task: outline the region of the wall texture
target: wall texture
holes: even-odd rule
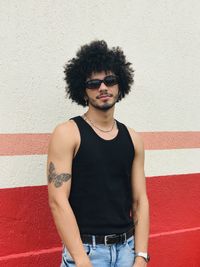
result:
[[[166,1],[129,0],[119,1],[66,0],[48,1],[21,1],[0,1],[0,97],[1,101],[0,108],[1,123],[0,127],[0,167],[1,171],[0,186],[0,266],[25,266],[52,267],[59,266],[61,251],[61,243],[54,226],[47,202],[46,171],[46,156],[49,137],[55,126],[75,115],[83,114],[86,110],[65,99],[63,67],[81,45],[96,39],[105,39],[109,46],[121,46],[135,70],[135,83],[129,96],[116,106],[116,118],[140,132],[145,144],[145,172],[147,179],[147,187],[150,204],[151,222],[149,249],[151,256],[150,267],[172,267],[200,266],[200,119],[199,111],[200,97],[200,55],[199,51],[200,39],[200,4],[198,0]]]

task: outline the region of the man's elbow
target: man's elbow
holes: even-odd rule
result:
[[[61,197],[57,197],[49,196],[48,201],[49,206],[52,212],[54,212],[61,209],[65,209],[67,204],[68,204],[68,200],[65,196],[65,198]]]
[[[145,205],[149,206],[149,202],[147,194],[141,194],[141,195],[134,199],[132,205],[134,208],[135,208],[141,205]]]

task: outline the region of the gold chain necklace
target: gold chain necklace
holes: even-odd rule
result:
[[[114,120],[113,124],[110,130],[105,130],[101,129],[94,124],[86,115],[87,114],[82,115],[86,118],[85,119],[91,123],[91,125],[102,132],[107,133],[112,131],[116,123],[116,120]]]

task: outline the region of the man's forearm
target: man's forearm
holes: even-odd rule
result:
[[[89,259],[84,249],[76,219],[70,205],[68,201],[65,201],[65,203],[59,204],[55,204],[51,205],[51,209],[58,232],[63,242],[69,251],[77,266],[81,263],[85,262],[89,262]]]
[[[148,199],[146,196],[142,198],[136,203],[134,203],[133,208],[133,215],[135,227],[135,251],[138,252],[146,252],[148,251],[148,247],[149,229],[149,204]]]

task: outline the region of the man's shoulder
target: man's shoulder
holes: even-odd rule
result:
[[[143,140],[141,135],[142,134],[138,132],[134,129],[133,128],[126,125],[126,126],[128,130],[132,140],[136,149],[139,148],[137,149],[142,149],[144,145]]]
[[[117,122],[123,125],[127,128],[128,131],[131,136],[132,138],[132,136],[136,136],[139,135],[136,131],[136,130],[131,127],[130,127],[126,124],[122,122],[119,121]]]
[[[70,119],[70,120],[62,122],[56,125],[53,131],[53,134],[59,135],[63,135],[68,134],[71,132],[73,132],[75,127],[74,122],[74,121]]]
[[[51,135],[51,140],[55,140],[53,141],[62,145],[67,145],[67,144],[76,142],[77,132],[77,128],[75,123],[73,120],[69,120],[60,123],[56,125]]]

